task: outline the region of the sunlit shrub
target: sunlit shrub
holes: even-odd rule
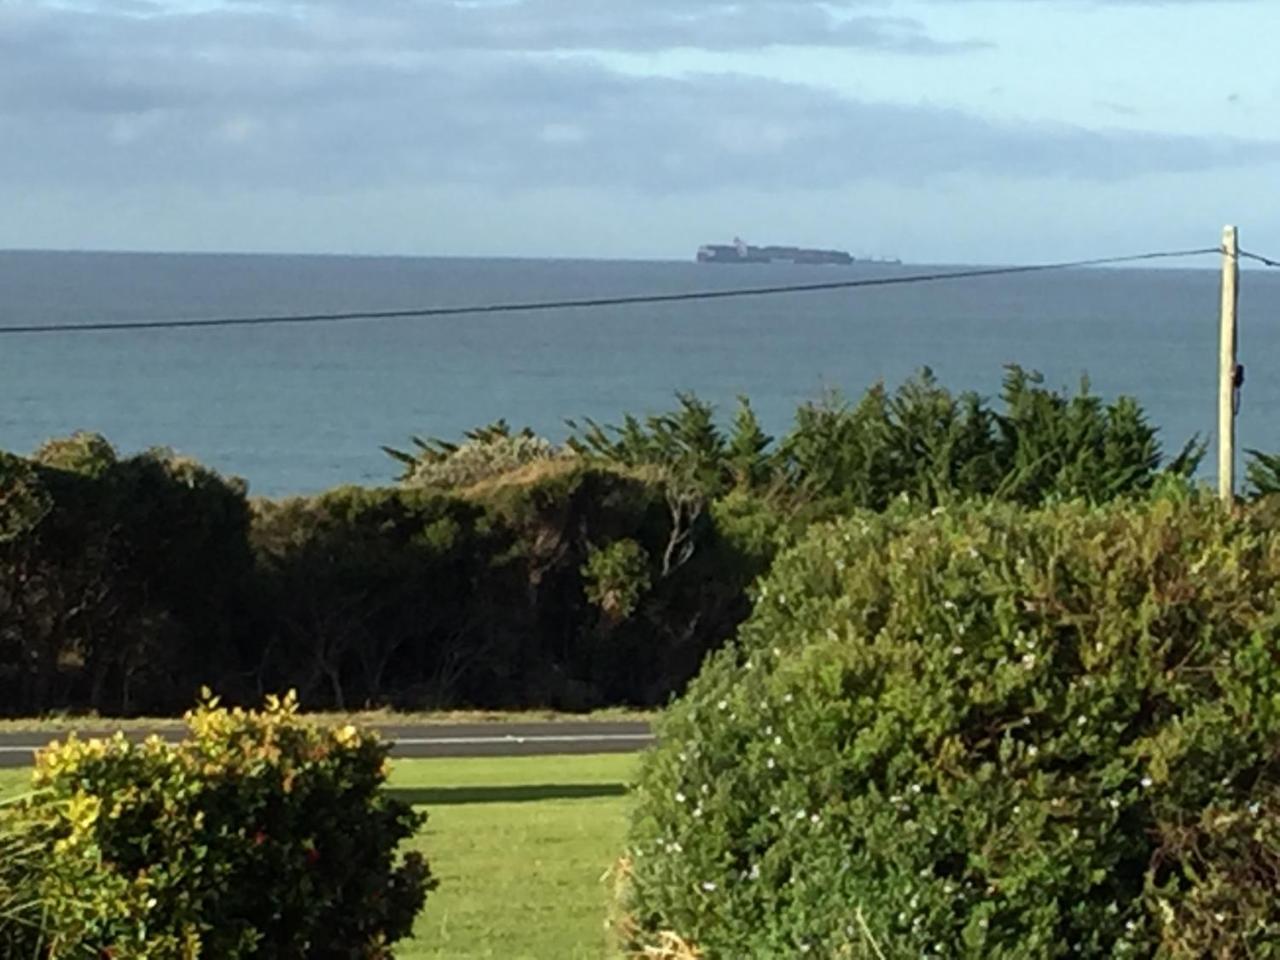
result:
[[[293,698],[270,701],[263,712],[221,709],[210,699],[188,715],[189,737],[176,746],[155,738],[136,744],[123,738],[56,743],[40,753],[33,783],[39,792],[21,806],[25,815],[41,825],[29,835],[44,845],[37,866],[46,933],[54,956],[96,955],[117,958],[389,958],[392,944],[407,935],[433,881],[418,854],[398,856],[397,847],[421,825],[423,817],[383,792],[388,749],[373,736],[351,727],[327,729],[299,718]]]
[[[776,563],[736,644],[718,654],[659,725],[659,746],[643,765],[632,829],[624,931],[637,951],[673,931],[698,946],[710,960],[809,956],[978,958],[1275,956],[1280,930],[1280,531],[1256,515],[1233,516],[1210,502],[1183,495],[1097,509],[1072,504],[1028,514],[1009,506],[951,508],[922,516],[857,517],[819,529]]]

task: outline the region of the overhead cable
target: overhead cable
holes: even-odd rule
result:
[[[1219,247],[1156,252],[1053,263],[982,268],[957,271],[893,275],[815,283],[681,292],[549,301],[517,302],[390,310],[255,316],[73,323],[0,325],[0,334],[35,334],[214,328],[441,317],[604,308],[635,305],[703,301],[918,284],[1013,275],[1219,254]]]

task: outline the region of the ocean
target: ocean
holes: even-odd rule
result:
[[[1144,405],[1171,451],[1195,434],[1211,438],[1216,425],[1219,279],[1212,256],[1202,269],[1094,269],[748,299],[624,306],[592,310],[199,330],[61,333],[0,336],[0,449],[28,453],[46,439],[81,429],[101,432],[124,453],[165,445],[248,481],[252,493],[275,496],[312,492],[346,483],[392,483],[397,467],[380,446],[405,446],[411,434],[448,438],[501,417],[557,440],[567,435],[565,419],[588,417],[604,422],[671,409],[676,391],[691,390],[731,414],[735,396],[748,394],[769,431],[785,432],[798,405],[835,388],[854,398],[878,379],[894,385],[926,365],[949,387],[996,395],[1006,363],[1040,370],[1051,385],[1074,389],[1084,374],[1102,397],[1130,393]],[[396,309],[628,295],[812,282],[933,269],[911,266],[700,265],[678,262],[0,252],[0,325],[189,318]],[[1240,448],[1280,449],[1280,271],[1246,270],[1242,276],[1240,354],[1247,371],[1239,431]]]

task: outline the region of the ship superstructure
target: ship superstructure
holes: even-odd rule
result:
[[[732,244],[710,244],[701,246],[697,251],[696,260],[702,263],[773,263],[777,262],[799,264],[840,265],[852,265],[855,259],[846,251],[823,249],[815,249],[790,246],[753,246],[736,237]]]

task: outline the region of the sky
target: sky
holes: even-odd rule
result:
[[[1248,0],[0,0],[0,248],[98,249],[685,259],[703,242],[795,243],[933,263],[1027,262],[1214,245],[1225,223],[1239,223],[1245,247],[1280,254],[1280,1]]]

